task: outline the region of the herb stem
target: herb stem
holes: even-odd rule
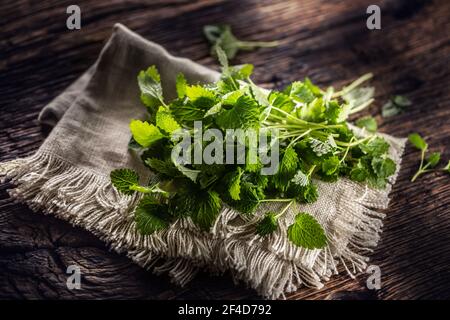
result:
[[[264,199],[258,201],[260,202],[286,202],[295,200],[293,199],[289,199],[276,198],[272,199]]]
[[[281,43],[278,41],[237,41],[237,43],[240,49],[247,50],[253,50],[253,48],[258,47],[264,48],[267,47],[274,47],[279,45]]]
[[[277,214],[276,213],[276,218],[278,218],[284,214],[288,209],[295,201],[294,199],[291,199],[289,203],[284,207],[282,211]]]
[[[349,85],[345,87],[341,90],[337,92],[336,92],[331,96],[334,98],[342,96],[351,91],[366,81],[372,78],[374,74],[370,73],[366,73],[368,74],[365,74],[353,82]]]

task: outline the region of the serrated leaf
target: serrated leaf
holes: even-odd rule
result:
[[[252,82],[250,84],[250,89],[254,98],[260,106],[267,107],[270,105],[268,97],[268,94],[261,89],[261,88],[257,86]]]
[[[202,229],[206,231],[209,230],[214,223],[218,216],[220,211],[221,205],[221,201],[219,196],[217,192],[213,191],[207,191],[200,196],[196,197],[195,211],[192,214],[192,220]]]
[[[273,178],[274,180],[275,187],[281,190],[285,190],[287,188],[289,180],[293,178],[297,172],[297,169],[299,165],[299,161],[298,156],[296,152],[292,146],[287,147],[284,152],[279,166],[278,171]]]
[[[274,232],[278,227],[278,219],[276,213],[272,212],[267,212],[269,213],[266,213],[263,219],[257,224],[256,229],[256,233],[259,235],[263,237],[268,235]]]
[[[180,72],[177,76],[176,81],[176,89],[178,98],[183,98],[186,94],[186,88],[188,85],[185,76],[181,73]]]
[[[366,154],[374,156],[378,156],[387,153],[390,147],[389,143],[387,143],[384,139],[380,137],[377,137],[373,139],[368,141],[367,143],[363,143],[359,145],[360,149]]]
[[[164,107],[160,107],[157,113],[156,114],[156,125],[161,129],[170,134],[175,131],[179,129],[181,129],[181,127],[178,123],[173,117],[170,112],[167,111]]]
[[[372,167],[377,176],[381,178],[386,178],[394,174],[396,169],[396,165],[394,161],[392,159],[388,158],[380,158],[376,157],[372,159]]]
[[[254,66],[251,64],[244,64],[242,65],[232,66],[229,71],[231,77],[237,80],[241,80],[249,78],[253,71]]]
[[[338,169],[340,165],[340,161],[339,160],[335,155],[324,160],[321,167],[322,170],[325,175],[333,175]]]
[[[302,187],[306,187],[310,182],[310,180],[308,176],[300,170],[298,170],[294,177],[291,180],[291,182]]]
[[[361,182],[365,181],[367,179],[368,175],[369,174],[365,168],[361,167],[356,167],[352,169],[350,173],[350,179],[354,181]]]
[[[239,166],[231,179],[228,189],[230,195],[233,200],[240,200],[240,189],[241,177],[243,173],[243,171]]]
[[[222,103],[220,102],[218,102],[205,113],[204,118],[205,118],[212,115],[216,114],[222,110]]]
[[[295,100],[306,104],[310,103],[316,98],[313,92],[308,85],[302,82],[298,81],[291,83],[291,85],[290,96],[294,98]]]
[[[156,66],[152,65],[146,70],[141,71],[138,76],[138,84],[142,94],[144,103],[148,104],[148,106],[152,107],[156,106],[152,101],[156,101],[156,103],[163,101],[163,92],[162,87],[160,81],[160,76],[156,67]]]
[[[240,193],[240,200],[236,201],[232,201],[229,203],[227,203],[242,213],[247,214],[253,213],[259,204],[260,200],[264,199],[264,193],[261,187],[253,184],[249,182],[242,182],[240,188],[241,188]]]
[[[203,99],[214,100],[215,96],[213,92],[206,88],[200,85],[193,85],[191,86],[186,86],[185,89],[185,93],[188,98],[193,102],[197,101],[197,100],[202,98]]]
[[[373,98],[375,89],[373,88],[375,87],[360,87],[352,90],[343,95],[343,98],[346,102],[354,107],[361,105],[366,102]]]
[[[241,96],[236,103],[231,109],[227,110],[223,110],[217,114],[215,121],[218,126],[223,129],[233,129],[242,128],[240,129],[257,128],[259,125],[259,110],[258,106],[254,100],[247,96]]]
[[[409,135],[408,138],[411,144],[417,148],[417,149],[422,150],[422,151],[427,149],[428,147],[427,143],[425,141],[418,133],[413,133]]]
[[[329,153],[333,150],[333,148],[328,140],[327,141],[323,141],[313,138],[309,138],[308,142],[309,142],[310,145],[313,152],[319,157],[321,157]]]
[[[191,169],[181,164],[175,163],[175,167],[185,176],[194,182],[196,182],[199,174],[200,174],[201,171],[199,170]]]
[[[315,98],[314,100],[301,108],[298,113],[299,114],[301,119],[312,122],[319,122],[324,119],[324,114],[326,110],[324,102],[322,98]]]
[[[303,203],[313,203],[317,201],[319,195],[318,194],[317,188],[314,184],[310,183],[308,185],[304,186],[299,185],[291,182],[288,187],[286,193],[286,195],[290,198],[295,198],[298,202]]]
[[[110,179],[114,187],[120,192],[127,195],[130,195],[134,193],[134,190],[131,190],[130,187],[138,185],[139,181],[139,177],[137,173],[133,170],[129,169],[117,169],[110,172]]]
[[[170,221],[170,217],[168,214],[168,207],[165,205],[159,203],[153,196],[149,195],[145,195],[140,201],[138,205],[135,210],[135,218],[136,226],[139,232],[144,235],[149,235],[157,231],[165,229],[169,226]]]
[[[207,110],[203,109],[203,108],[193,104],[192,102],[182,103],[178,102],[176,103],[172,103],[170,107],[171,107],[171,113],[179,123],[184,123],[199,120],[203,120],[205,114]]]
[[[133,136],[133,139],[143,147],[148,147],[157,141],[163,138],[164,136],[157,127],[152,124],[143,121],[137,120],[131,120],[130,125],[130,130]]]
[[[180,173],[175,166],[171,161],[167,160],[166,161],[155,158],[149,158],[145,160],[146,164],[155,171],[170,177],[174,177],[179,175]]]
[[[356,125],[361,128],[365,128],[367,131],[372,132],[376,132],[377,130],[377,124],[376,120],[372,117],[371,116],[368,116],[361,118],[356,121]]]
[[[309,249],[319,249],[325,247],[327,243],[327,238],[326,238],[324,230],[314,217],[307,213],[298,213],[293,224],[289,226],[288,231],[287,231],[289,240],[295,244],[295,245]]]

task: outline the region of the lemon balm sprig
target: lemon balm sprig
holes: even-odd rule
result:
[[[413,133],[408,136],[409,141],[413,146],[421,151],[421,158],[419,168],[410,181],[413,182],[421,175],[425,173],[429,172],[439,163],[440,159],[440,153],[436,152],[432,153],[429,157],[425,157],[428,150],[428,145],[422,137],[417,133]]]

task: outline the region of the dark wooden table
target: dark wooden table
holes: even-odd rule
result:
[[[339,86],[366,72],[374,72],[377,102],[364,113],[376,115],[382,131],[398,136],[405,136],[414,131],[424,135],[433,151],[441,151],[445,160],[450,159],[450,79],[449,75],[450,39],[450,1],[375,1],[371,0],[345,1],[316,0],[298,1],[133,1],[75,1],[81,8],[82,30],[69,31],[66,27],[66,8],[72,1],[47,0],[43,1],[7,0],[0,3],[0,161],[31,155],[46,137],[35,118],[41,109],[94,62],[114,23],[121,22],[149,39],[164,45],[174,54],[187,57],[210,67],[218,68],[202,35],[202,25],[221,22],[231,24],[238,36],[244,39],[269,40],[277,39],[283,42],[280,47],[239,54],[233,63],[251,62],[256,68],[254,79],[265,86],[279,88],[291,81],[308,76],[318,84]],[[6,192],[11,184],[1,184],[0,189],[0,299],[60,298],[65,299],[107,298],[172,299],[200,298],[215,299],[259,298],[256,294],[242,285],[235,286],[228,275],[220,277],[202,274],[186,287],[180,288],[171,284],[166,276],[157,277],[137,267],[125,257],[108,251],[105,245],[89,233],[51,217],[33,213],[26,206],[12,203]],[[419,153],[408,146],[398,181],[392,194],[393,199],[388,210],[381,242],[372,257],[372,263],[381,267],[382,290],[370,291],[365,286],[367,274],[353,280],[344,275],[335,277],[321,290],[303,289],[291,295],[291,299],[319,299],[374,298],[383,299],[450,298],[450,176],[435,172],[422,177],[415,183],[408,181],[418,166]],[[403,114],[387,119],[380,118],[381,106],[392,94],[404,94],[415,103]],[[82,267],[82,289],[67,290],[65,268],[75,262]],[[377,3],[382,9],[382,30],[369,31],[366,27],[366,7]]]

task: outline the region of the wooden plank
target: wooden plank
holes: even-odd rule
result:
[[[213,68],[217,66],[201,33],[202,25],[221,22],[231,24],[237,35],[244,39],[266,40],[281,39],[282,46],[239,54],[233,63],[255,63],[255,81],[269,87],[281,88],[291,81],[308,76],[321,85],[339,86],[366,72],[373,72],[375,76],[373,83],[377,90],[377,103],[363,114],[376,114],[382,131],[402,137],[416,130],[425,136],[432,150],[443,152],[443,159],[450,159],[450,94],[449,90],[450,24],[450,1],[379,1],[382,8],[382,30],[370,31],[365,27],[366,7],[374,1],[360,0],[350,2],[318,0],[294,1],[78,1],[82,14],[82,30],[69,32],[65,26],[65,9],[71,2],[51,0],[37,1],[18,0],[0,3],[0,108],[0,161],[33,154],[46,136],[35,119],[42,108],[94,62],[114,23],[121,22],[146,37],[167,47],[170,52],[187,57]],[[215,277],[202,274],[184,289],[170,284],[167,278],[154,276],[136,266],[123,256],[112,253],[96,238],[84,231],[51,217],[34,214],[23,205],[14,204],[7,196],[6,190],[11,185],[2,183],[0,190],[0,298],[146,298],[159,299],[194,298],[225,299],[256,298],[255,293],[242,285],[234,286],[229,276]],[[375,293],[365,288],[366,275],[353,280],[343,275],[332,278],[322,290],[304,289],[290,295],[290,299],[322,299],[369,298],[392,299],[423,298],[450,298],[450,178],[442,173],[429,174],[413,184],[408,181],[418,166],[418,153],[408,146],[398,182],[394,188],[381,243],[372,255],[374,264],[381,267],[383,288]],[[415,103],[405,113],[386,120],[379,116],[382,103],[394,94],[405,94]],[[83,267],[83,285],[81,290],[67,290],[65,268],[75,261]]]

